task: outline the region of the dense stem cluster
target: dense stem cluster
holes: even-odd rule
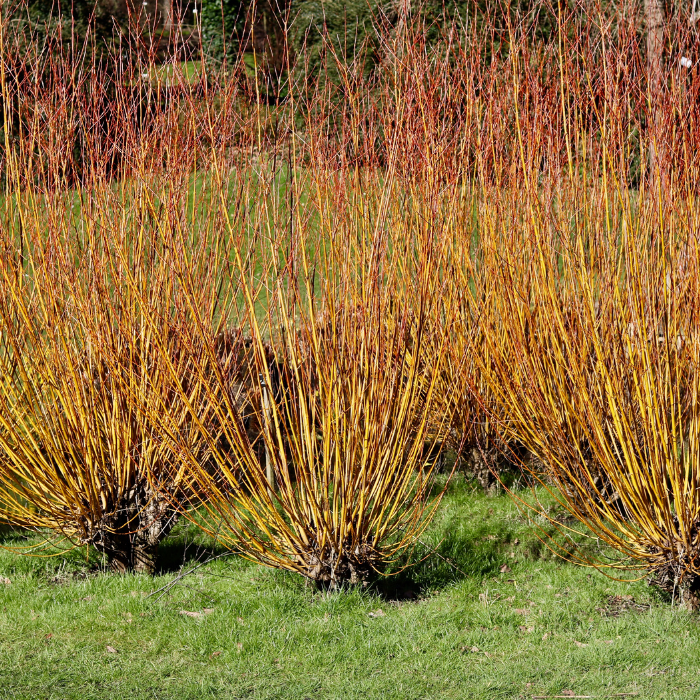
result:
[[[284,99],[266,105],[244,56],[221,71],[137,51],[129,57],[30,50],[8,15],[2,15],[3,182],[0,281],[0,518],[20,525],[55,531],[74,545],[89,543],[106,553],[116,570],[154,570],[157,544],[180,516],[190,519],[231,549],[267,565],[295,571],[325,586],[365,580],[415,542],[440,502],[434,495],[437,455],[448,447],[491,489],[505,464],[552,492],[586,534],[611,546],[617,559],[585,555],[548,530],[542,534],[561,555],[600,567],[640,570],[693,606],[700,590],[700,440],[698,312],[698,73],[661,56],[692,55],[693,36],[680,29],[668,38],[655,26],[648,43],[625,18],[605,16],[603,6],[595,23],[561,12],[548,42],[531,25],[483,17],[475,26],[452,25],[434,42],[428,29],[405,15],[399,33],[385,27],[372,38],[380,60],[372,71],[338,60],[328,81],[288,65]]]

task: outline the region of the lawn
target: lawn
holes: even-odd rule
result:
[[[180,566],[193,567],[197,558],[216,554],[191,526],[181,525],[162,546],[163,573],[155,578],[104,574],[97,559],[82,549],[54,558],[23,557],[7,550],[0,557],[0,699],[140,698],[285,698],[296,699],[525,698],[549,696],[700,698],[700,628],[697,617],[672,605],[641,581],[626,584],[557,559],[534,537],[532,524],[507,495],[484,497],[472,481],[456,478],[433,524],[414,554],[420,561],[411,569],[366,588],[327,593],[307,586],[301,578],[225,556],[206,564],[161,593],[151,594],[175,579]],[[1,537],[6,546],[30,543],[22,533],[5,532]]]

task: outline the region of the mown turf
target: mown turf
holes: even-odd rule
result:
[[[226,556],[202,567],[160,598],[148,594],[173,580],[181,562],[194,563],[198,535],[185,526],[163,546],[165,572],[153,579],[141,576],[118,577],[95,570],[95,561],[85,562],[85,549],[53,559],[25,558],[9,552],[0,553],[0,574],[12,582],[0,585],[0,698],[40,699],[267,698],[321,699],[510,698],[568,694],[599,697],[685,698],[700,697],[700,619],[673,606],[641,582],[620,583],[553,558],[533,535],[531,526],[506,495],[488,499],[462,479],[456,481],[416,556],[426,557],[411,570],[367,589],[325,593],[307,587],[301,579]],[[16,533],[1,536],[5,545],[21,543]]]

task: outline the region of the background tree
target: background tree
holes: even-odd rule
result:
[[[661,127],[662,113],[659,107],[659,98],[664,89],[664,62],[663,58],[664,42],[664,5],[663,0],[645,0],[645,12],[647,35],[647,58],[649,95],[653,128],[649,149],[649,165],[652,181],[658,176],[658,185],[665,190],[664,159],[664,153],[661,141]]]

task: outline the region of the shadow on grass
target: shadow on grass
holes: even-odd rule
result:
[[[0,545],[5,546],[12,546],[36,537],[36,533],[19,527],[4,523],[0,523]]]
[[[490,524],[464,533],[446,531],[436,546],[422,539],[410,552],[405,554],[388,569],[386,573],[372,582],[371,589],[387,600],[410,600],[464,580],[471,579],[480,582],[484,577],[496,575],[504,561],[501,547],[511,539],[510,528]]]
[[[157,573],[161,574],[171,573],[186,569],[208,560],[228,554],[229,550],[212,542],[204,543],[200,540],[193,540],[184,536],[167,538],[159,545]]]
[[[0,547],[10,554],[22,555],[28,551],[43,554],[41,563],[38,557],[28,557],[23,568],[47,568],[46,561],[54,554],[56,562],[54,567],[49,566],[47,570],[54,568],[61,569],[68,565],[93,572],[106,571],[104,557],[91,547],[88,561],[85,557],[85,546],[66,549],[65,541],[61,547],[60,536],[50,533],[41,533],[5,524],[0,524]],[[190,568],[213,557],[219,557],[228,553],[227,549],[218,545],[190,523],[176,526],[171,534],[161,542],[158,549],[157,574],[167,574]],[[34,566],[29,566],[30,561],[34,562]]]

